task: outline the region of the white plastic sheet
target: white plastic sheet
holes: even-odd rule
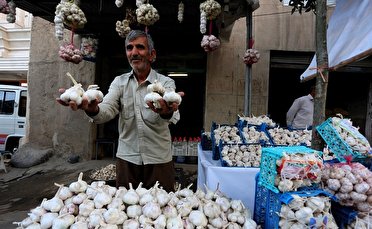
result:
[[[372,54],[372,0],[338,0],[334,11],[330,19],[327,31],[327,43],[329,67],[330,71],[334,70],[348,64],[364,58]],[[300,76],[301,81],[309,80],[315,77],[317,69],[316,56],[315,55],[306,71]]]

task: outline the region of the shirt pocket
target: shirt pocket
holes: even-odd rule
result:
[[[158,123],[160,119],[160,115],[153,111],[146,105],[147,106],[143,106],[142,113],[143,111],[143,117],[146,123],[147,122],[153,124],[154,124]]]
[[[133,117],[134,117],[134,102],[133,98],[128,97],[126,98],[120,98],[122,107],[123,109],[124,119],[129,119]]]

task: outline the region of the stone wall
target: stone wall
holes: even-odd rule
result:
[[[90,62],[84,61],[77,65],[65,61],[59,57],[58,53],[61,42],[54,36],[54,24],[37,17],[35,17],[32,25],[30,59],[28,77],[28,101],[27,124],[26,137],[22,143],[29,143],[41,149],[49,148],[53,148],[56,155],[66,157],[73,155],[78,155],[84,159],[90,159],[94,149],[93,139],[95,139],[95,124],[91,123],[82,111],[73,112],[70,108],[61,106],[54,100],[60,95],[58,89],[71,87],[73,82],[66,76],[66,72],[70,72],[78,82],[81,82],[84,88],[93,83],[95,78],[95,64]],[[71,32],[65,29],[65,38],[63,42],[70,42]]]

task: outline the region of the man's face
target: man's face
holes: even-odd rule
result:
[[[151,67],[151,63],[153,60],[155,56],[155,50],[152,50],[151,54],[148,45],[147,38],[145,37],[139,37],[129,42],[126,46],[126,53],[129,63],[134,70],[137,71],[146,70],[150,68]]]

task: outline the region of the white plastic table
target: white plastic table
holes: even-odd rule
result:
[[[227,196],[233,199],[237,199],[242,200],[246,208],[250,209],[252,215],[253,217],[255,198],[255,187],[256,185],[255,178],[260,169],[252,167],[248,168],[238,167],[222,167],[220,160],[212,160],[212,151],[203,151],[200,144],[198,146],[198,173],[197,182],[198,188],[202,188],[205,192],[204,183],[208,188],[214,191],[219,183],[219,190]]]

